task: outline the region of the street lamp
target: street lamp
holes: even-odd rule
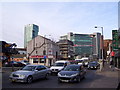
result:
[[[102,30],[102,57],[103,67],[104,65],[104,44],[103,41],[104,43],[103,39],[104,41],[103,37],[104,39],[103,34],[103,27],[94,26],[96,27],[94,28],[101,28]]]

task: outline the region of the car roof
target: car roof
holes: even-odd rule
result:
[[[82,66],[84,65],[74,64],[71,64],[69,65],[66,66]]]
[[[26,65],[29,66],[45,66],[43,65]]]
[[[70,61],[59,60],[60,61],[56,61],[55,63],[62,62],[63,63],[68,62]]]

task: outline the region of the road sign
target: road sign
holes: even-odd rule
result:
[[[113,50],[120,48],[117,46],[119,46],[118,41],[119,43],[118,36],[118,30],[112,30],[112,40],[113,38],[112,46]]]
[[[46,56],[44,56],[44,59],[46,59]]]

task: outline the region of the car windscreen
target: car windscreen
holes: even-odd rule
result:
[[[28,63],[28,61],[24,60],[25,61],[20,61],[23,62]]]
[[[97,65],[97,63],[89,63],[89,65]]]
[[[25,67],[21,69],[23,70],[31,71],[35,70],[36,66],[25,66]]]
[[[64,66],[64,63],[55,63],[54,66]]]
[[[80,67],[78,66],[66,66],[64,69],[64,71],[79,71]]]

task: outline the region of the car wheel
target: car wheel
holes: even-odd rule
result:
[[[48,73],[45,75],[45,79],[48,79],[49,74]]]
[[[77,78],[77,79],[78,84],[81,80],[81,77],[79,75]]]
[[[83,79],[85,79],[85,75],[84,74]]]
[[[30,75],[27,79],[27,83],[29,84],[32,83],[33,79],[32,75],[31,77]]]

